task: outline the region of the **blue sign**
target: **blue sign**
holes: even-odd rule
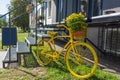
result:
[[[17,41],[17,33],[16,28],[2,28],[2,45],[5,46],[12,45],[16,45]]]

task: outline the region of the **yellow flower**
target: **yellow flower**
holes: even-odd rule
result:
[[[80,11],[79,16],[84,17],[84,16]]]
[[[84,26],[82,25],[85,24],[86,24],[84,18],[85,18],[83,14],[80,12],[79,14],[75,13],[72,13],[71,15],[66,18],[66,20],[65,20],[67,25],[73,32],[77,30],[86,29],[84,28],[88,25]]]

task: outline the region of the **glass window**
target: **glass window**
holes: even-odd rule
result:
[[[48,9],[49,7],[48,11],[49,9],[49,14],[47,15],[51,16],[51,0],[49,2],[49,6]]]
[[[93,12],[93,16],[97,16],[99,14],[99,10],[97,9],[99,9],[99,5],[98,0],[94,0]]]
[[[57,1],[56,5],[57,3],[56,12],[57,10],[56,18],[56,22],[58,22],[62,21],[64,12],[63,13],[64,10],[63,9],[64,5],[63,0],[57,0]]]
[[[81,0],[81,4],[80,9],[81,7],[81,11],[87,18],[88,14],[88,6],[89,0]],[[99,0],[94,0],[93,3],[93,14],[91,15],[95,16],[99,15],[100,2]]]
[[[81,9],[81,12],[86,16],[87,16],[88,10],[88,0],[81,0],[81,7],[80,5]]]

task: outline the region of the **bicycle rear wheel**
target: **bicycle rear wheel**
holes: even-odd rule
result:
[[[48,65],[51,61],[52,60],[49,56],[49,55],[52,51],[52,49],[49,43],[46,42],[48,41],[42,40],[38,43],[38,44],[36,48],[37,55],[36,53],[38,64],[39,62],[39,65],[43,66]]]
[[[77,42],[73,44],[74,45],[70,47],[67,52],[65,57],[66,61],[66,64],[68,69],[71,73],[73,75],[79,78],[87,78],[91,77],[94,73],[97,67],[98,61],[98,59],[95,51],[89,44],[82,42]]]

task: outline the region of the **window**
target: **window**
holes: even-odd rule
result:
[[[62,20],[63,17],[63,0],[60,0],[60,14]]]
[[[56,18],[56,22],[58,22],[62,21],[63,17],[63,9],[64,5],[63,0],[57,0],[57,4],[56,2],[57,6],[56,11],[57,11]]]
[[[80,6],[81,4],[80,0],[72,0],[72,13],[79,13],[81,9]]]
[[[48,16],[51,16],[51,0],[49,2],[49,8],[48,6],[49,10]]]
[[[87,17],[89,12],[88,11],[89,0],[81,0],[81,4],[80,9],[81,7],[81,12]],[[93,9],[93,13],[92,11],[93,14],[91,15],[96,16],[99,14],[99,10],[100,4],[99,6],[100,2],[98,0],[94,0],[93,3],[93,8],[92,6]]]
[[[87,16],[88,10],[88,0],[81,0],[81,7],[80,5],[81,9],[81,12],[86,16]]]
[[[98,0],[94,0],[93,11],[93,16],[95,16],[99,15],[99,9],[98,11],[99,7],[99,3]]]

